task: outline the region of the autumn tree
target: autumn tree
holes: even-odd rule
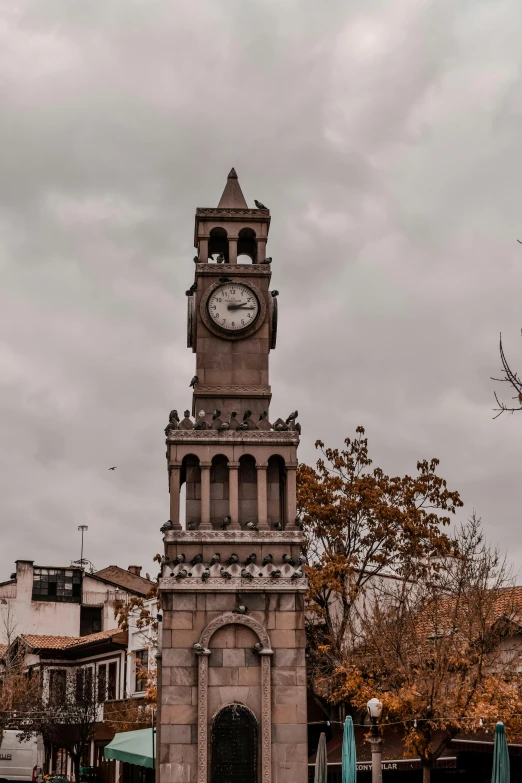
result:
[[[516,405],[508,405],[500,400],[496,392],[494,393],[496,401],[499,407],[495,409],[499,413],[493,418],[497,418],[504,412],[509,412],[522,411],[522,380],[518,374],[512,370],[505,355],[502,342],[502,337],[500,334],[499,348],[502,367],[502,373],[503,377],[499,378],[492,378],[492,380],[503,383],[507,383],[511,390],[515,392],[513,399],[517,401]]]
[[[521,731],[522,654],[519,619],[522,606],[522,592],[513,587],[508,566],[497,550],[485,543],[479,520],[473,517],[456,532],[457,555],[444,558],[443,568],[420,569],[414,582],[403,579],[369,594],[356,607],[356,617],[349,629],[344,660],[339,662],[329,696],[332,701],[348,702],[363,711],[369,698],[377,696],[383,701],[386,719],[402,726],[407,752],[421,759],[424,783],[429,782],[433,766],[455,736],[462,733],[473,734],[481,724],[492,731],[497,720],[502,720],[511,736]],[[334,652],[328,649],[324,653],[335,667]]]
[[[428,564],[452,551],[452,540],[442,529],[449,524],[451,516],[462,504],[458,493],[447,488],[446,481],[437,474],[438,459],[418,461],[416,476],[387,476],[381,468],[372,467],[365,430],[358,426],[355,439],[346,438],[343,450],[328,448],[319,440],[316,444],[322,455],[315,468],[302,464],[298,470],[298,512],[302,521],[310,587],[308,621],[309,649],[309,669],[312,686],[332,675],[332,661],[344,660],[353,608],[368,584],[385,574],[411,578],[425,571]],[[322,654],[325,649],[329,650],[329,657]]]
[[[103,720],[103,702],[99,701],[96,687],[88,673],[90,669],[79,666],[74,668],[53,669],[43,666],[31,675],[38,678],[38,694],[26,699],[23,711],[23,718],[16,727],[21,729],[21,738],[26,739],[35,734],[41,734],[47,748],[53,743],[65,749],[73,765],[75,780],[80,780],[80,765],[85,750],[93,738],[98,724]]]
[[[25,666],[25,655],[19,645],[13,644],[8,647],[2,658],[2,667],[0,671],[0,745],[4,730],[9,729],[18,729],[22,724],[27,709],[32,709],[31,705],[39,701],[40,695],[40,680],[37,672],[28,672]]]
[[[145,597],[133,596],[129,599],[115,601],[114,615],[119,627],[123,630],[136,629],[142,638],[143,646],[149,653],[147,665],[138,665],[136,669],[136,676],[145,683],[144,696],[145,702],[148,706],[155,707],[157,699],[157,671],[153,655],[157,648],[158,630],[157,614],[152,611],[153,606],[159,609],[158,585],[154,584]],[[161,555],[157,554],[153,559],[161,563]],[[129,705],[129,717],[134,709]]]

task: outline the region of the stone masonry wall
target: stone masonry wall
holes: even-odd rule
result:
[[[264,626],[269,635],[274,653],[271,662],[272,762],[272,783],[307,783],[307,740],[304,599],[302,594],[286,593],[185,593],[181,590],[162,594],[164,613],[161,706],[161,724],[159,756],[161,780],[165,783],[197,783],[197,737],[198,661],[192,645],[198,641],[204,628],[213,620],[243,602],[248,608],[248,614]],[[261,729],[260,658],[252,649],[258,638],[252,630],[238,625],[229,625],[217,630],[210,640],[208,704],[209,738],[211,720],[222,706],[235,702],[243,703],[255,713]],[[211,747],[208,756],[210,769]]]

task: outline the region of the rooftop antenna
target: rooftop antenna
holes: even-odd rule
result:
[[[84,564],[83,556],[84,538],[84,533],[88,530],[88,526],[86,525],[79,525],[78,527],[78,531],[81,532],[81,557],[79,563],[82,568]]]

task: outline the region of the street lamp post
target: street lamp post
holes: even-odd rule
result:
[[[376,698],[372,698],[367,704],[367,708],[371,723],[371,733],[369,741],[371,746],[372,760],[372,783],[382,783],[382,769],[381,756],[382,740],[378,728],[378,722],[381,716],[383,707],[382,703]]]

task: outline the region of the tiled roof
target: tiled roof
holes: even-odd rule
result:
[[[122,633],[122,630],[120,628],[96,633],[81,637],[24,634],[20,637],[34,650],[64,650],[76,647],[84,646],[98,641],[109,640],[114,636]]]
[[[8,648],[8,645],[4,644],[0,644],[0,659],[4,655]]]
[[[142,596],[146,595],[154,585],[152,581],[132,573],[125,569],[115,565],[111,565],[107,567],[89,575],[93,577],[105,580],[123,588],[128,589]]]

